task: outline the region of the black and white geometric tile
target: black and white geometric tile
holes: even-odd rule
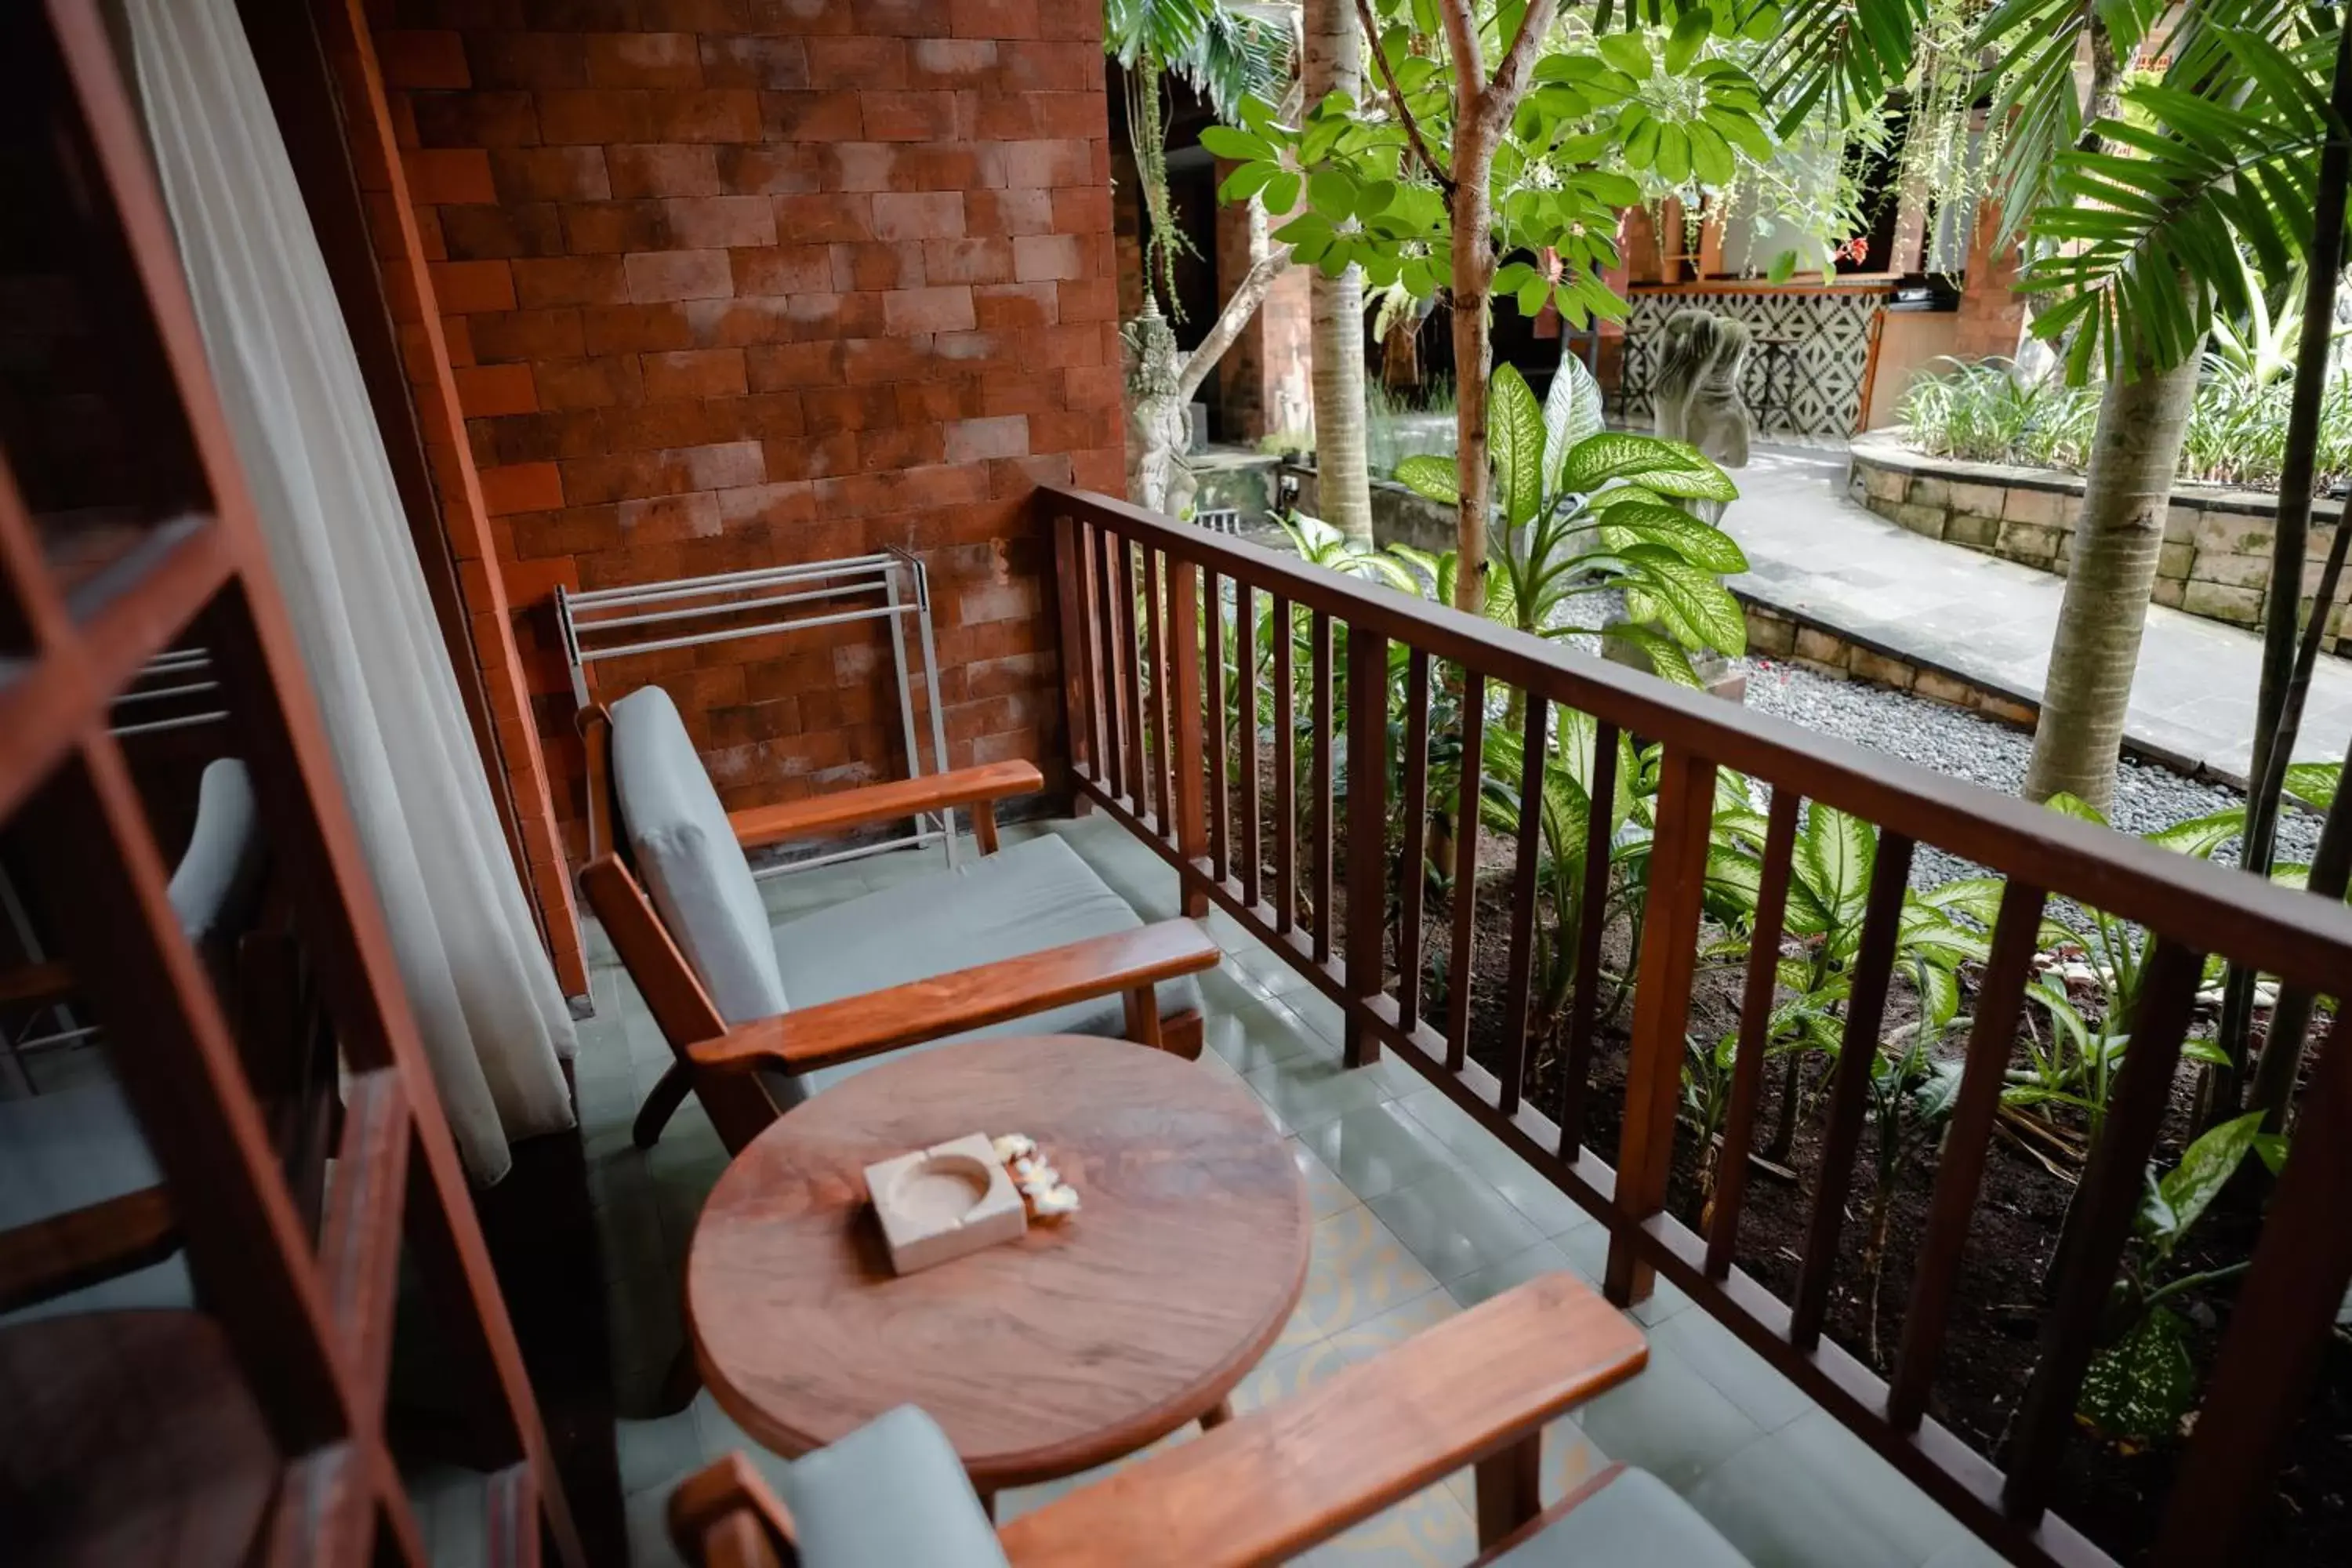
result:
[[[1759,436],[1843,437],[1852,434],[1858,416],[1871,321],[1884,297],[1875,292],[1797,288],[1769,293],[1636,293],[1632,297],[1620,412],[1628,422],[1643,426],[1652,418],[1651,384],[1656,342],[1669,316],[1683,309],[1700,308],[1741,320],[1755,338],[1742,384]]]

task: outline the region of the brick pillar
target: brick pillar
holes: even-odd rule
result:
[[[1311,426],[1311,348],[1308,332],[1308,280],[1306,268],[1293,267],[1277,279],[1255,314],[1217,365],[1225,440],[1247,443],[1286,429],[1302,431]],[[1216,266],[1221,302],[1248,272],[1251,265],[1248,207],[1239,204],[1222,204],[1216,215]],[[1220,162],[1216,174],[1221,183],[1235,165]]]
[[[2017,353],[2026,322],[2025,300],[2012,287],[2021,264],[2018,247],[2000,244],[2000,215],[1996,204],[1987,199],[1979,204],[1972,233],[1964,284],[1956,325],[1953,353],[1961,360],[2012,356]]]
[[[511,626],[507,585],[496,565],[491,515],[513,487],[486,488],[472,458],[459,411],[462,400],[528,397],[529,383],[475,366],[462,321],[445,331],[439,291],[443,237],[414,203],[488,201],[493,189],[487,154],[458,149],[404,161],[395,151],[397,133],[386,87],[463,86],[467,69],[463,55],[436,36],[401,35],[379,57],[359,0],[331,0],[319,8],[320,33],[343,103],[346,138],[368,217],[387,300],[397,331],[493,717],[497,754],[483,760],[508,777],[524,843],[526,891],[540,910],[560,985],[568,996],[589,991],[580,923],[560,842],[544,753],[530,714],[530,693]],[[447,280],[460,294],[490,282],[457,272]]]
[[[581,759],[548,597],[557,583],[591,589],[903,547],[929,563],[951,764],[1025,756],[1058,772],[1060,691],[1046,587],[1052,546],[1028,500],[1041,481],[1119,491],[1124,468],[1099,0],[550,0],[527,5],[367,0],[383,55],[439,64],[405,80],[390,105],[432,261],[432,281],[493,546],[485,573],[502,585],[565,848],[583,847]],[[869,625],[644,655],[598,668],[608,695],[652,680],[671,690],[726,805],[740,809],[902,773],[889,653]]]

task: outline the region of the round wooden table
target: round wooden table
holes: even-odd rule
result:
[[[686,1270],[688,1328],[706,1386],[745,1431],[788,1458],[827,1444],[899,1404],[917,1404],[940,1423],[982,1494],[1076,1473],[1132,1452],[1192,1419],[1222,1420],[1227,1394],[1277,1339],[1303,1289],[1311,1228],[1303,1182],[1282,1141],[1244,1090],[1182,1059],[1132,1043],[1068,1036],[991,1038],[892,1059],[813,1096],[744,1148],[714,1186],[694,1234]],[[1060,1224],[1033,1224],[1024,1237],[903,1278],[893,1276],[861,1175],[866,1164],[971,1132],[1030,1134],[1082,1196],[1082,1212]]]

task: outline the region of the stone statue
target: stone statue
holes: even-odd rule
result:
[[[1129,434],[1129,499],[1147,509],[1182,518],[1189,510],[1198,484],[1184,456],[1190,443],[1189,388],[1171,326],[1148,295],[1144,311],[1124,330]]]
[[[1663,330],[1654,388],[1654,431],[1658,437],[1688,442],[1725,468],[1745,468],[1749,457],[1751,421],[1740,390],[1752,335],[1745,322],[1699,309],[1685,309],[1669,317]],[[1689,508],[1708,521],[1719,521],[1723,503],[1693,501]]]

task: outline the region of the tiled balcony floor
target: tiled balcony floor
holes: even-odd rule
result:
[[[1410,1068],[1391,1061],[1349,1073],[1340,1067],[1339,1011],[1222,915],[1210,917],[1227,957],[1205,980],[1209,1046],[1200,1069],[1239,1079],[1285,1134],[1307,1180],[1318,1222],[1307,1293],[1286,1333],[1235,1397],[1244,1409],[1298,1391],[1539,1271],[1566,1267],[1597,1282],[1606,1247],[1604,1231]],[[1645,1466],[1681,1491],[1760,1568],[1951,1568],[2000,1561],[1900,1476],[1668,1284],[1635,1313],[1651,1332],[1652,1360],[1643,1375],[1559,1423],[1547,1442],[1547,1500],[1609,1459]],[[597,1018],[583,1026],[578,1080],[612,1305],[622,1411],[645,1408],[681,1337],[676,1269],[700,1204],[726,1159],[705,1117],[690,1101],[649,1153],[632,1147],[629,1121],[669,1058],[627,978],[604,950],[593,956]],[[677,1480],[732,1447],[761,1454],[705,1395],[671,1418],[621,1421],[618,1449],[635,1564],[675,1563],[661,1525],[665,1500]],[[1309,1554],[1314,1563],[1458,1565],[1476,1555],[1466,1471]],[[1006,837],[1060,833],[1148,920],[1177,913],[1177,881],[1159,858],[1104,816],[1010,828]],[[904,852],[763,882],[772,913],[798,914],[939,867],[938,855]],[[473,1492],[457,1485],[420,1499],[444,1564],[471,1568]],[[1080,1482],[1076,1479],[1003,1495],[1006,1517]]]

